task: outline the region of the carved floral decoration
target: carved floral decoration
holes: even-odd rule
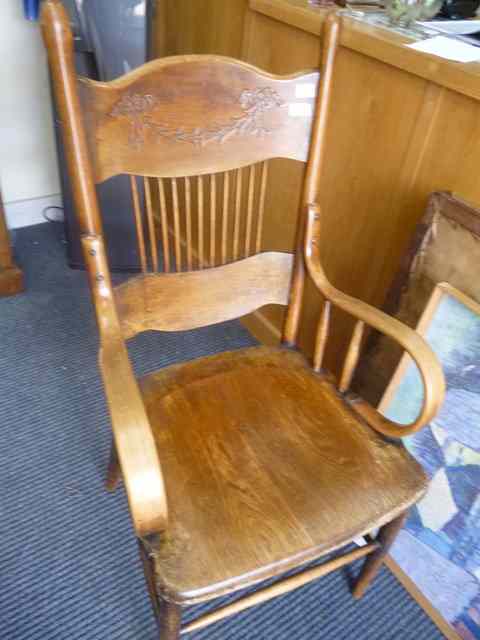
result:
[[[129,144],[138,148],[142,147],[145,141],[146,130],[150,131],[156,136],[189,143],[199,146],[203,146],[210,142],[222,143],[234,135],[245,136],[263,136],[271,134],[273,130],[265,126],[262,120],[262,114],[275,108],[281,107],[285,104],[279,94],[269,86],[259,89],[242,91],[239,97],[239,102],[243,114],[224,123],[204,128],[199,127],[189,130],[181,128],[173,128],[166,124],[159,123],[152,121],[151,112],[159,105],[159,99],[153,95],[131,94],[124,95],[109,113],[113,117],[121,116],[129,118],[130,123]]]

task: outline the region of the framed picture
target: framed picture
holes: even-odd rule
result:
[[[447,637],[468,640],[480,639],[480,304],[449,284],[441,283],[434,288],[416,329],[424,335],[441,362],[446,376],[447,390],[445,402],[436,419],[419,432],[404,439],[405,446],[422,465],[430,477],[430,485],[427,494],[411,511],[407,523],[391,550],[389,566],[443,630]],[[406,423],[414,419],[420,409],[423,390],[418,371],[408,355],[403,355],[379,405],[380,411],[397,422]]]
[[[383,309],[412,328],[417,326],[421,315],[436,285],[446,281],[480,303],[480,279],[477,274],[480,263],[480,209],[447,192],[434,192],[429,197],[425,213],[418,225],[387,296]],[[398,364],[403,352],[401,348],[383,335],[373,333],[369,339],[355,379],[355,390],[372,404],[377,406]]]

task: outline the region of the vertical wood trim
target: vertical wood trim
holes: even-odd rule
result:
[[[398,195],[401,196],[412,189],[416,180],[431,139],[442,104],[445,93],[445,88],[432,83],[428,83],[425,89],[424,98],[413,128],[405,157],[400,172],[399,178],[397,182],[398,186]]]
[[[339,34],[340,21],[336,14],[330,12],[324,24],[325,34],[323,45],[320,82],[317,98],[307,165],[297,226],[295,257],[292,280],[290,300],[283,332],[282,341],[288,345],[292,346],[296,345],[300,321],[305,275],[305,266],[303,249],[307,209],[307,205],[316,203],[318,186],[323,167],[325,152],[325,140],[332,88],[333,72]]]
[[[191,202],[191,183],[189,177],[185,177],[185,201],[186,223],[186,252],[187,268],[190,272],[193,268],[192,249],[192,225]]]
[[[182,268],[181,259],[180,226],[179,208],[178,187],[176,178],[171,178],[172,194],[173,209],[174,221],[174,240],[175,256],[176,272],[181,271]]]
[[[215,266],[215,253],[216,231],[216,178],[215,174],[211,174],[210,177],[210,265],[211,267]]]
[[[139,254],[142,271],[144,274],[147,270],[147,261],[146,254],[144,233],[142,216],[142,212],[140,204],[137,181],[135,176],[130,175],[130,180],[135,220],[137,238],[139,250]]]
[[[162,178],[158,179],[159,188],[161,223],[162,246],[163,254],[163,260],[164,272],[166,273],[170,272],[171,265],[170,264],[170,252],[169,239],[168,222],[166,200],[164,182]]]
[[[237,260],[239,256],[239,239],[240,229],[241,207],[242,185],[242,169],[236,169],[236,182],[235,205],[234,231],[233,238],[233,259]]]
[[[230,176],[229,172],[224,172],[223,190],[223,201],[222,224],[221,258],[222,264],[226,264],[227,260],[227,249],[228,227],[229,195],[230,197]]]
[[[252,231],[253,215],[254,200],[255,190],[255,179],[256,169],[255,165],[251,165],[249,173],[248,198],[247,212],[247,216],[245,234],[245,257],[248,257],[250,254],[251,236]]]
[[[350,386],[353,375],[360,356],[361,345],[364,329],[364,322],[360,320],[356,322],[350,343],[348,348],[343,367],[338,388],[341,393],[347,391]]]
[[[321,369],[329,332],[329,328],[331,309],[331,304],[329,300],[325,300],[318,326],[316,335],[314,351],[313,366],[314,371],[319,372]]]
[[[256,239],[256,243],[255,250],[258,254],[261,250],[262,241],[263,225],[265,205],[266,191],[268,175],[268,161],[264,161],[262,164],[261,183],[260,189],[259,204],[259,208],[257,222]]]
[[[204,199],[203,178],[201,175],[197,177],[198,199],[198,265],[199,269],[203,269],[204,265]]]
[[[153,210],[152,205],[151,190],[150,179],[144,176],[144,185],[146,205],[149,236],[153,271],[158,271],[158,258],[157,243]]]

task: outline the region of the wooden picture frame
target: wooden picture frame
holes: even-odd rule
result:
[[[438,283],[447,281],[480,304],[480,280],[477,276],[478,269],[474,265],[480,264],[480,209],[449,192],[440,191],[430,194],[425,214],[419,223],[387,295],[383,310],[412,328],[416,327],[432,293]],[[355,390],[374,405],[378,404],[402,356],[402,350],[390,340],[378,334],[372,334],[369,338],[364,356],[354,381]]]
[[[475,503],[480,503],[480,490],[469,511],[465,510],[467,487],[467,479],[480,474],[480,433],[475,442],[464,443],[461,428],[451,428],[458,417],[458,404],[460,395],[449,396],[448,390],[444,409],[430,425],[404,441],[423,466],[428,466],[433,479],[422,508],[422,501],[412,510],[413,514],[393,548],[387,564],[403,585],[431,617],[449,640],[470,640],[480,637],[480,572],[472,570],[479,544],[471,541],[478,538]],[[454,392],[458,390],[458,371],[477,369],[472,378],[479,377],[478,357],[472,356],[472,364],[465,365],[464,353],[459,349],[452,350],[452,330],[467,340],[473,335],[478,336],[473,345],[480,353],[480,304],[448,283],[439,283],[434,289],[417,326],[417,331],[429,339],[440,357],[444,356],[447,372],[447,383],[451,381]],[[399,392],[408,374],[413,381],[410,357],[406,353],[401,359],[379,405],[379,410],[391,419],[399,419],[403,410],[406,419],[410,420],[409,407],[405,407],[405,397],[412,398],[411,386]],[[450,308],[451,328],[445,321],[445,311],[440,316],[441,304],[450,300],[458,304],[459,314],[455,322]],[[467,399],[465,414],[472,426],[475,418]],[[445,331],[445,345],[443,355],[438,348],[441,331]],[[468,331],[459,319],[471,316],[472,322]],[[444,583],[448,585],[448,598],[440,593]],[[421,569],[423,563],[431,567],[430,576]],[[437,598],[428,597],[436,590]],[[460,610],[454,619],[447,618]],[[421,557],[422,548],[426,553],[425,558]],[[466,476],[466,465],[471,469]],[[452,573],[448,575],[450,565]]]

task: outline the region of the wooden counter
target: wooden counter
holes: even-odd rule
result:
[[[382,304],[399,262],[425,206],[428,194],[435,190],[451,190],[472,202],[480,202],[480,181],[476,175],[480,166],[480,63],[457,64],[404,47],[408,39],[388,30],[373,27],[352,18],[345,17],[342,25],[341,46],[337,57],[331,116],[327,138],[327,155],[330,159],[318,186],[318,197],[326,219],[322,250],[327,273],[338,288],[378,306]],[[274,73],[286,73],[319,66],[322,28],[327,10],[311,8],[305,0],[250,0],[249,5],[243,0],[202,2],[206,23],[220,6],[229,6],[221,13],[225,21],[233,13],[244,30],[240,57],[238,39],[225,40],[219,45],[218,34],[211,34],[195,47],[194,38],[174,49],[181,36],[169,38],[169,47],[160,37],[158,54],[212,51],[237,56]],[[278,186],[268,202],[270,213],[266,227],[266,248],[288,250],[292,248],[302,168],[280,160],[275,162],[270,180]],[[249,326],[265,340],[276,339],[281,321],[280,309],[266,309],[249,321]],[[301,337],[302,346],[310,352],[318,308],[317,295],[308,287]],[[328,362],[334,369],[341,358],[351,327],[348,319],[337,317]],[[179,34],[194,33],[195,25],[183,23],[177,10],[175,27]],[[176,6],[196,4],[177,2]]]

